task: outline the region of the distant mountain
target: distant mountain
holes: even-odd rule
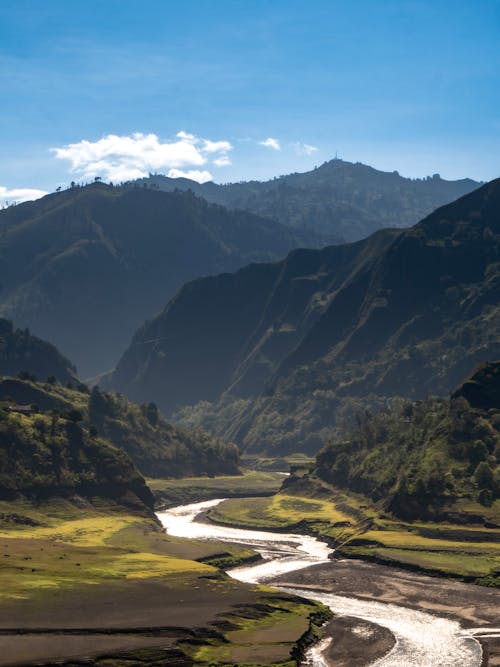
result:
[[[192,193],[165,193],[143,188],[116,188],[97,183],[84,187],[77,187],[0,211],[0,314],[50,340],[75,361],[82,376],[88,377],[113,367],[134,332],[143,321],[156,313],[184,282],[199,276],[235,269],[249,262],[281,258],[292,248],[306,244],[314,235],[310,233],[307,238],[300,232],[248,213],[228,210],[195,197]]]
[[[365,494],[402,518],[437,518],[445,508],[465,499],[491,505],[500,494],[500,362],[490,362],[480,367],[453,395],[451,399],[435,399],[415,404],[407,403],[399,410],[366,417],[350,435],[348,439],[334,440],[318,454],[314,471],[315,475],[338,488],[345,488]]]
[[[380,229],[388,227],[408,227],[416,223],[438,207],[453,201],[479,187],[480,183],[470,179],[447,181],[436,175],[421,179],[411,179],[400,176],[398,172],[383,172],[361,163],[351,163],[336,158],[309,172],[288,174],[265,182],[253,181],[219,185],[212,182],[201,184],[182,178],[175,179],[155,174],[135,182],[140,184],[166,191],[189,189],[205,199],[231,208],[245,210],[299,229],[314,230],[324,236],[329,243],[347,242],[359,240]]]
[[[280,453],[296,450],[313,452],[351,414],[361,407],[385,405],[388,399],[400,397],[424,398],[429,394],[446,395],[476,363],[500,356],[500,178],[440,209],[409,230],[383,230],[358,243],[315,250],[295,250],[283,262],[248,266],[236,272],[187,283],[160,315],[139,329],[111,379],[111,385],[138,400],[156,400],[167,413],[186,405],[199,404],[183,413],[184,424],[200,424],[248,449]]]
[[[239,453],[235,446],[225,444],[200,431],[190,432],[172,425],[163,418],[154,404],[135,405],[122,396],[102,392],[95,387],[90,394],[83,384],[77,390],[63,387],[55,383],[43,383],[17,378],[4,378],[0,383],[0,405],[7,409],[10,405],[35,406],[36,412],[46,420],[44,416],[58,414],[62,420],[73,420],[93,436],[124,452],[130,457],[141,473],[149,477],[174,477],[211,474],[238,474]]]
[[[60,354],[54,346],[34,336],[26,329],[15,329],[12,323],[8,320],[0,318],[0,375],[15,375],[27,373],[40,379],[44,380],[51,376],[63,383],[76,381],[76,369],[70,361]]]

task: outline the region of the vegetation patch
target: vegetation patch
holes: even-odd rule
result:
[[[226,629],[220,639],[215,639],[202,647],[194,646],[189,642],[181,642],[182,649],[194,659],[194,664],[209,667],[228,665],[243,667],[255,667],[267,665],[274,665],[282,667],[295,667],[297,663],[295,656],[298,650],[297,639],[305,636],[312,632],[319,635],[319,626],[331,617],[331,612],[323,605],[298,599],[288,599],[273,592],[261,597],[260,604],[254,607],[242,608],[235,613],[222,616],[218,619],[218,624]]]
[[[305,497],[298,497],[281,493],[268,498],[229,499],[209,510],[208,515],[210,519],[218,523],[243,527],[286,530],[292,529],[301,523],[306,522],[325,524],[329,526],[350,521],[350,517],[338,509],[333,502],[326,500],[315,500]]]
[[[25,501],[20,503],[24,516],[44,525],[17,525],[12,530],[3,525],[0,530],[0,598],[21,598],[39,594],[48,589],[66,589],[84,585],[95,585],[118,580],[153,578],[167,578],[171,575],[200,575],[214,573],[215,569],[207,564],[180,557],[175,553],[169,552],[169,541],[151,519],[111,508],[99,510],[89,505],[83,510],[68,501],[56,501],[36,506]],[[2,502],[0,506],[7,507],[8,503]],[[191,552],[197,556],[195,546]]]
[[[240,475],[235,475],[208,477],[185,477],[178,479],[148,479],[148,484],[153,493],[156,506],[167,507],[205,500],[225,497],[258,496],[272,495],[278,491],[283,481],[284,475],[275,472],[253,471],[245,471]]]

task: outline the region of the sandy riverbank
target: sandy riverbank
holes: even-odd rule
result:
[[[285,586],[296,586],[330,592],[336,594],[392,603],[457,619],[465,628],[500,628],[500,591],[441,578],[430,577],[390,567],[353,560],[335,560],[330,563],[320,564],[279,577],[273,582]],[[369,664],[379,657],[381,649],[390,650],[390,644],[379,635],[367,636],[355,631],[359,620],[343,619],[342,624],[335,620],[326,628],[332,639],[327,655],[332,667],[361,667]],[[491,667],[500,665],[500,639],[481,639],[485,659],[483,664]]]

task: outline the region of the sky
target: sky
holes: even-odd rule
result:
[[[56,0],[2,0],[0,4],[0,202],[25,199],[98,176],[116,183],[152,172],[222,182],[270,178],[282,174],[311,169],[336,156],[414,178],[439,173],[444,177],[489,180],[500,175],[500,0],[185,0],[181,3],[170,0],[86,0],[80,3]]]

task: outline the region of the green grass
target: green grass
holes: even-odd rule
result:
[[[210,643],[200,647],[187,642],[181,644],[186,653],[192,657],[195,665],[202,665],[208,667],[218,667],[225,665],[244,667],[261,667],[269,665],[284,667],[292,667],[297,664],[292,658],[292,651],[298,638],[310,631],[318,632],[318,626],[332,616],[329,610],[321,604],[288,600],[280,595],[270,593],[261,599],[261,608],[257,611],[249,609],[241,611],[237,614],[230,614],[220,617],[219,621],[225,621],[227,629],[223,634],[223,638],[214,640]]]
[[[213,521],[242,527],[276,529],[292,529],[301,521],[326,523],[330,526],[349,521],[350,517],[335,507],[335,503],[325,500],[314,500],[310,498],[293,496],[285,494],[278,494],[268,498],[258,498],[230,499],[209,510],[208,515]]]
[[[285,477],[277,472],[246,471],[241,475],[206,477],[186,477],[179,479],[148,479],[148,484],[154,495],[157,506],[166,507],[222,497],[272,495],[278,491]]]
[[[179,648],[194,659],[195,665],[221,665],[226,664],[292,666],[291,653],[300,637],[310,628],[312,618],[328,618],[324,607],[261,587],[244,585],[231,579],[214,567],[235,565],[255,555],[249,548],[221,543],[183,539],[167,536],[151,518],[130,513],[102,500],[94,505],[87,503],[83,506],[60,499],[35,505],[21,499],[14,503],[0,502],[0,610],[9,618],[13,618],[11,609],[15,609],[17,627],[23,627],[25,605],[43,626],[55,605],[78,605],[79,595],[88,598],[102,589],[111,595],[144,585],[143,580],[151,580],[164,593],[167,603],[175,590],[185,592],[201,610],[201,627],[207,627],[210,632],[199,631],[194,640],[185,641],[186,632],[179,633]],[[96,659],[96,664],[111,665],[136,664],[135,657],[142,655],[141,664],[156,664],[157,649],[144,649],[116,655],[111,651],[106,659]],[[167,624],[176,618],[167,604]],[[135,619],[133,608],[129,616]]]
[[[198,576],[216,572],[211,566],[186,557],[190,550],[192,558],[198,556],[196,546],[186,550],[184,558],[175,544],[170,550],[170,542],[150,519],[132,514],[88,507],[83,511],[66,501],[56,501],[35,507],[27,502],[18,501],[15,506],[17,522],[3,521],[0,527],[0,599],[29,597],[46,589],[73,588],[82,585],[93,585],[120,580]],[[12,505],[0,502],[0,511],[7,515],[12,514]],[[41,525],[26,525],[18,521],[30,521]],[[217,554],[217,548],[212,544],[210,553]],[[211,555],[205,552],[204,558]]]
[[[476,526],[421,521],[413,523],[394,520],[380,513],[376,505],[357,495],[335,492],[329,487],[323,489],[322,497],[299,496],[281,493],[267,498],[229,499],[209,511],[209,517],[215,522],[238,527],[272,530],[301,530],[305,527],[320,537],[333,539],[337,544],[338,555],[370,559],[448,576],[461,577],[468,580],[477,579],[479,583],[498,584],[498,574],[500,570],[500,530]],[[329,499],[323,497],[329,492]]]
[[[344,555],[378,561],[394,565],[403,565],[413,566],[421,570],[427,570],[431,573],[438,573],[472,579],[479,578],[490,575],[500,569],[500,555],[492,552],[488,553],[475,553],[471,551],[462,550],[468,546],[463,543],[462,548],[454,551],[446,550],[442,551],[438,547],[429,550],[404,548],[405,549],[391,548],[380,548],[344,547],[342,551]]]

